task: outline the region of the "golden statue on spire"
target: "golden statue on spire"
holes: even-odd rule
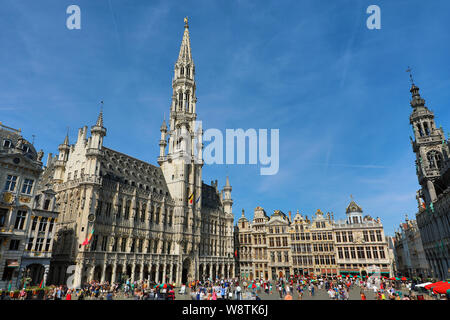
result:
[[[188,17],[186,17],[184,18],[185,28],[186,28],[190,27],[188,25]]]

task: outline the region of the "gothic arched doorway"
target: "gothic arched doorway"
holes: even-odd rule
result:
[[[189,279],[188,279],[190,275],[189,274],[191,264],[191,260],[188,258],[186,258],[183,263],[182,272],[182,283],[185,284],[187,283]]]

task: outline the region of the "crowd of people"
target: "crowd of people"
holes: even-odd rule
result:
[[[176,292],[173,284],[157,284],[146,281],[133,281],[127,280],[120,283],[115,283],[92,281],[83,285],[77,289],[71,289],[64,286],[52,286],[46,289],[44,294],[39,297],[33,294],[32,299],[57,300],[162,300],[173,300],[177,297],[183,299],[202,300],[256,300],[267,299],[300,300],[306,295],[312,298],[320,292],[320,300],[327,296],[331,300],[349,300],[351,291],[353,298],[358,297],[358,291],[361,300],[373,299],[378,300],[413,300],[446,299],[445,296],[435,296],[422,293],[418,294],[413,290],[416,283],[411,281],[394,281],[384,278],[346,277],[339,276],[325,277],[293,276],[288,279],[280,278],[274,281],[260,279],[254,280],[222,279],[195,281],[182,285]],[[23,300],[30,299],[28,290],[22,289],[15,299]],[[3,291],[1,295],[0,300],[13,299]]]

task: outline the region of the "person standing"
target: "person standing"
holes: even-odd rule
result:
[[[236,289],[236,294],[237,300],[241,300],[241,288],[238,283]]]

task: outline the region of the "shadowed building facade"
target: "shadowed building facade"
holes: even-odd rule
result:
[[[431,269],[432,276],[444,280],[449,277],[450,259],[450,168],[449,145],[442,128],[436,128],[434,113],[425,106],[425,101],[420,95],[418,87],[413,83],[410,90],[412,97],[410,104],[413,110],[410,116],[410,121],[414,134],[414,139],[410,137],[413,151],[416,155],[416,172],[421,189],[417,190],[418,211],[416,218],[427,260]]]
[[[42,161],[43,154],[42,150],[37,153],[32,143],[23,138],[21,131],[11,128],[0,123],[0,188],[0,232],[0,289],[7,289],[14,289],[20,287],[20,282],[24,275],[23,270],[27,263],[23,261],[23,256],[26,249],[29,230],[33,219],[33,198],[37,188],[37,182],[42,172]],[[50,256],[50,252],[39,252]]]

